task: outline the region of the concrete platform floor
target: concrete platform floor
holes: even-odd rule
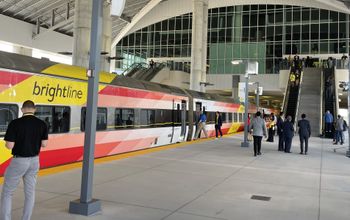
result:
[[[38,178],[36,203],[32,218],[34,220],[119,220],[225,220],[350,220],[350,158],[344,157],[346,149],[340,149],[335,153],[330,139],[311,138],[309,155],[299,155],[299,139],[295,136],[291,155],[277,151],[277,140],[273,143],[263,142],[263,155],[253,158],[252,147],[246,148],[240,148],[242,134],[215,140],[197,142],[181,147],[96,165],[95,169],[93,197],[102,200],[102,212],[90,217],[68,214],[68,208],[69,202],[79,197],[81,170],[77,169]],[[13,220],[20,220],[23,204],[23,189],[22,184],[14,196],[13,205]],[[251,195],[257,195],[271,197],[270,201],[251,200]]]

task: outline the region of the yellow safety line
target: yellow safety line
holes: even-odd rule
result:
[[[96,164],[104,163],[106,162],[124,159],[136,156],[144,155],[147,154],[161,151],[171,149],[187,146],[196,143],[204,142],[215,139],[213,138],[208,138],[204,139],[199,139],[188,142],[188,141],[180,143],[167,145],[165,146],[151,148],[132,152],[117,154],[119,155],[108,156],[100,158],[95,159],[94,162]],[[81,168],[82,166],[82,162],[77,162],[69,164],[54,167],[41,169],[38,174],[40,176],[44,176],[58,173],[74,169]],[[4,179],[4,177],[0,177],[0,184],[2,184]],[[230,136],[236,133],[234,133],[225,135],[226,136]]]

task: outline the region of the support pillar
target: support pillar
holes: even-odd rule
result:
[[[111,7],[111,3],[104,3],[103,14],[103,22],[102,43],[101,50],[102,52],[106,52],[107,54],[102,56],[101,58],[100,65],[101,71],[104,71],[109,72],[110,70],[110,62],[107,57],[115,57],[115,53],[111,53],[111,48],[112,28],[112,18],[110,14]],[[115,63],[114,66],[112,67],[115,67]],[[115,47],[114,50],[115,52]]]
[[[206,64],[207,54],[207,40],[208,8],[208,0],[193,0],[193,5],[192,28],[192,38],[191,61],[190,87],[191,90],[205,92],[205,85],[200,83],[206,83],[206,70],[207,62]]]
[[[23,46],[18,46],[14,45],[13,47],[14,51],[14,53],[23,55],[32,57],[32,50],[31,48],[21,47]]]
[[[74,34],[73,57],[73,65],[80,66],[88,69],[89,63],[90,36],[91,28],[92,0],[75,0],[75,4],[74,27]]]

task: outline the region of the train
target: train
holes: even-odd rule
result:
[[[214,94],[203,93],[160,84],[142,81],[105,72],[100,72],[99,84],[96,133],[95,158],[103,157],[187,141],[194,139],[195,125],[201,110],[205,111],[208,117],[206,128],[210,137],[215,136],[214,120],[216,110],[221,113],[223,122],[222,129],[224,135],[241,131],[244,129],[243,118],[244,106],[239,103],[235,103],[233,99]],[[0,174],[2,176],[12,157],[11,151],[5,148],[5,141],[3,140],[7,127],[11,120],[23,116],[20,110],[22,103],[26,100],[33,100],[36,105],[36,116],[41,119],[47,124],[49,131],[48,146],[42,149],[40,155],[40,169],[81,161],[83,157],[84,132],[87,95],[87,80],[86,69],[80,67],[56,63],[46,59],[38,59],[26,56],[4,52],[0,52]],[[251,105],[249,112],[255,112],[255,106]]]

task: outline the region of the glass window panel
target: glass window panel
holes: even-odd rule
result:
[[[275,26],[275,41],[282,41],[282,34],[283,36],[282,30],[282,26]]]
[[[302,42],[301,48],[301,52],[299,53],[304,54],[310,54],[310,48],[309,50],[310,44],[309,42]]]
[[[309,40],[310,38],[310,27],[307,23],[307,25],[302,25],[302,40]]]
[[[299,22],[300,20],[300,18],[301,14],[299,10],[295,11],[293,9],[293,21],[295,22]]]
[[[226,28],[232,28],[233,26],[233,15],[227,15],[226,20],[226,24],[227,24]]]
[[[304,9],[303,8],[302,15],[302,19],[303,23],[309,23],[310,21],[310,9],[308,8]]]
[[[328,39],[328,32],[329,34],[328,27],[328,23],[324,23],[326,24],[320,24],[320,39]]]
[[[8,126],[11,121],[17,118],[18,118],[18,106],[13,104],[0,104],[0,136],[4,136],[6,132]]]
[[[311,42],[311,49],[312,53],[319,53],[319,46],[318,42]]]
[[[161,22],[162,26],[162,30],[164,31],[168,31],[168,20],[165,20]]]
[[[340,43],[339,41],[339,52],[342,53],[346,53],[347,52],[346,49],[346,42],[345,41],[341,41]]]
[[[315,40],[319,39],[319,24],[312,24],[311,27],[311,39]]]
[[[258,41],[265,41],[266,37],[265,29],[266,31],[265,27],[259,27],[258,30],[258,34],[257,38],[258,36]]]
[[[268,26],[267,29],[267,35],[266,33],[267,38],[266,36],[267,41],[273,41],[274,39],[274,34],[275,36],[274,30],[274,26]]]
[[[250,26],[257,26],[258,22],[258,15],[255,13],[251,13],[250,18]]]
[[[330,22],[338,22],[338,12],[332,11],[330,11]]]
[[[346,23],[341,22],[340,24],[339,22],[339,28],[340,32],[338,33],[339,35],[340,40],[342,38],[346,38]]]
[[[285,22],[287,23],[291,23],[292,21],[292,13],[289,9],[286,13]]]
[[[286,40],[291,40],[292,36],[292,30],[291,26],[286,26]]]
[[[329,53],[333,53],[334,54],[338,53],[338,47],[339,49],[338,41],[330,41],[329,48]]]
[[[346,15],[343,13],[339,13],[339,21],[346,21]]]
[[[35,116],[42,120],[46,123],[48,127],[49,133],[64,133],[69,132],[70,126],[70,109],[69,107],[59,106],[43,106],[37,105],[36,108]]]
[[[261,26],[265,26],[266,24],[266,14],[265,13],[261,13],[260,15],[259,13],[259,19],[258,17],[259,21],[259,25]]]
[[[175,19],[169,19],[168,22],[169,22],[168,25],[168,30],[175,30]]]
[[[244,27],[248,27],[250,23],[250,19],[249,14],[244,14],[242,18],[242,24]]]
[[[249,38],[249,28],[243,28],[242,33],[242,42],[247,42]]]
[[[275,24],[282,24],[283,22],[283,12],[276,12],[275,17]]]
[[[318,24],[319,20],[319,9],[311,9],[311,22],[316,23],[317,22]]]
[[[97,108],[96,126],[96,130],[99,131],[106,130],[107,128],[107,108]],[[83,107],[81,110],[81,131],[83,131],[85,130],[86,112],[86,107]]]
[[[269,25],[274,24],[274,20],[275,22],[274,17],[274,13],[272,12],[270,12],[267,14],[268,18],[268,24],[271,24]]]
[[[211,19],[210,24],[210,25],[211,29],[219,28],[218,27],[218,16],[216,15],[212,15],[210,21]]]
[[[329,20],[329,11],[321,9],[320,12],[320,22],[328,22]]]
[[[255,42],[257,39],[257,28],[252,27],[251,29],[250,27],[250,40],[251,42]]]
[[[299,25],[294,25],[293,28],[293,40],[300,40],[300,38],[301,26]]]
[[[321,41],[320,44],[320,53],[328,53],[328,41]]]
[[[330,23],[330,27],[329,38],[332,39],[338,39],[338,31],[339,33],[338,27],[338,23]]]

